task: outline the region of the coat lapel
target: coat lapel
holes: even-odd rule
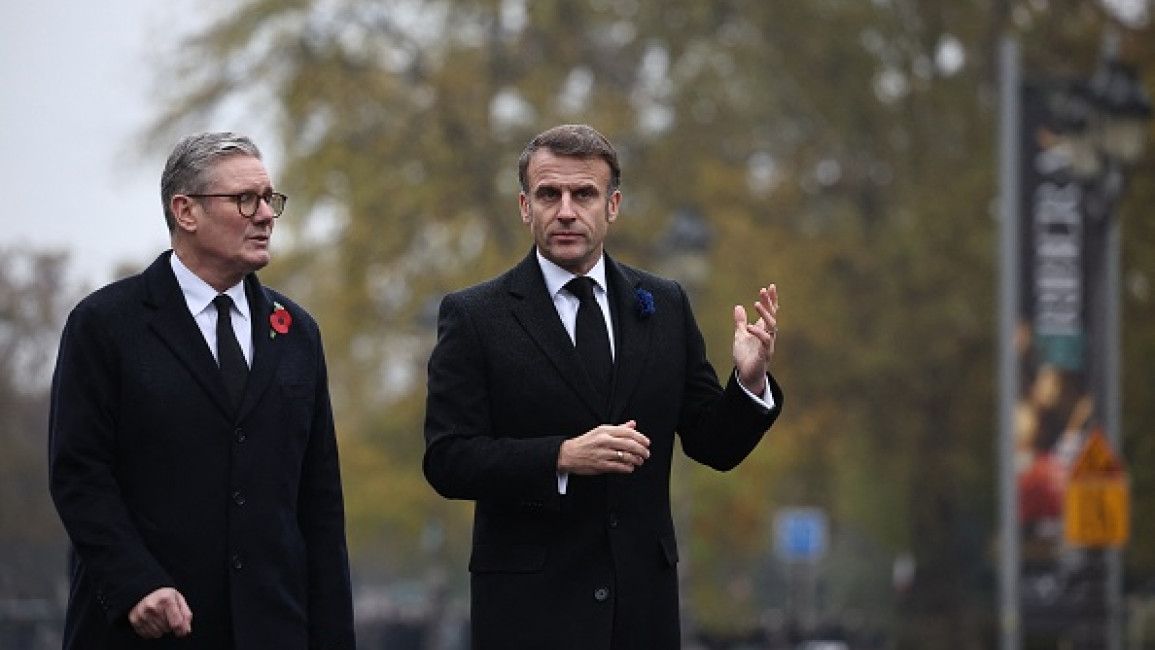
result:
[[[179,285],[171,268],[169,258],[172,252],[167,251],[145,270],[143,275],[147,289],[145,303],[150,327],[184,366],[223,412],[231,416],[232,408],[218,367],[204,337],[188,309]]]
[[[642,377],[645,362],[650,352],[652,315],[643,315],[637,309],[635,293],[641,286],[640,278],[631,269],[617,263],[607,255],[605,259],[607,268],[607,282],[610,288],[611,311],[614,321],[615,346],[614,381],[610,408],[611,422],[620,422],[623,413]]]
[[[258,403],[261,397],[271,384],[289,339],[293,333],[292,328],[285,334],[271,335],[270,318],[274,309],[273,299],[260,283],[255,274],[249,274],[245,282],[252,320],[253,361],[238,416],[243,417]]]
[[[514,317],[554,368],[592,410],[601,418],[605,416],[606,407],[586,373],[574,346],[559,317],[548,291],[534,252],[532,251],[525,259],[511,270],[507,282],[507,292],[511,299],[511,310]]]

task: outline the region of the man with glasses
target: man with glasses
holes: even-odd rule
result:
[[[248,138],[232,133],[206,133],[183,138],[171,153],[162,176],[161,195],[172,247],[143,272],[96,291],[72,310],[63,333],[52,388],[49,450],[50,490],[72,544],[71,585],[63,648],[353,649],[353,622],[342,491],[324,355],[317,322],[296,303],[261,284],[254,273],[269,263],[271,232],[287,198],[274,190],[257,148]]]

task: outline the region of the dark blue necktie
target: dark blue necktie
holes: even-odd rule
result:
[[[575,329],[575,346],[590,378],[603,397],[609,398],[612,379],[612,361],[608,333],[603,313],[594,296],[594,281],[587,277],[577,277],[566,283],[566,289],[579,300]]]
[[[213,301],[218,313],[216,329],[217,345],[217,358],[226,389],[234,407],[239,406],[244,391],[249,369],[232,325],[231,309],[233,302],[229,295],[219,294]]]

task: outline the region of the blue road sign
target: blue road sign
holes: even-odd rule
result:
[[[786,508],[778,511],[774,520],[776,552],[780,558],[790,561],[817,561],[825,554],[827,546],[827,517],[823,510],[816,508]]]

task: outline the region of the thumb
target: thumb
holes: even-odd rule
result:
[[[736,332],[744,332],[748,322],[746,310],[742,305],[735,305],[733,313]]]

